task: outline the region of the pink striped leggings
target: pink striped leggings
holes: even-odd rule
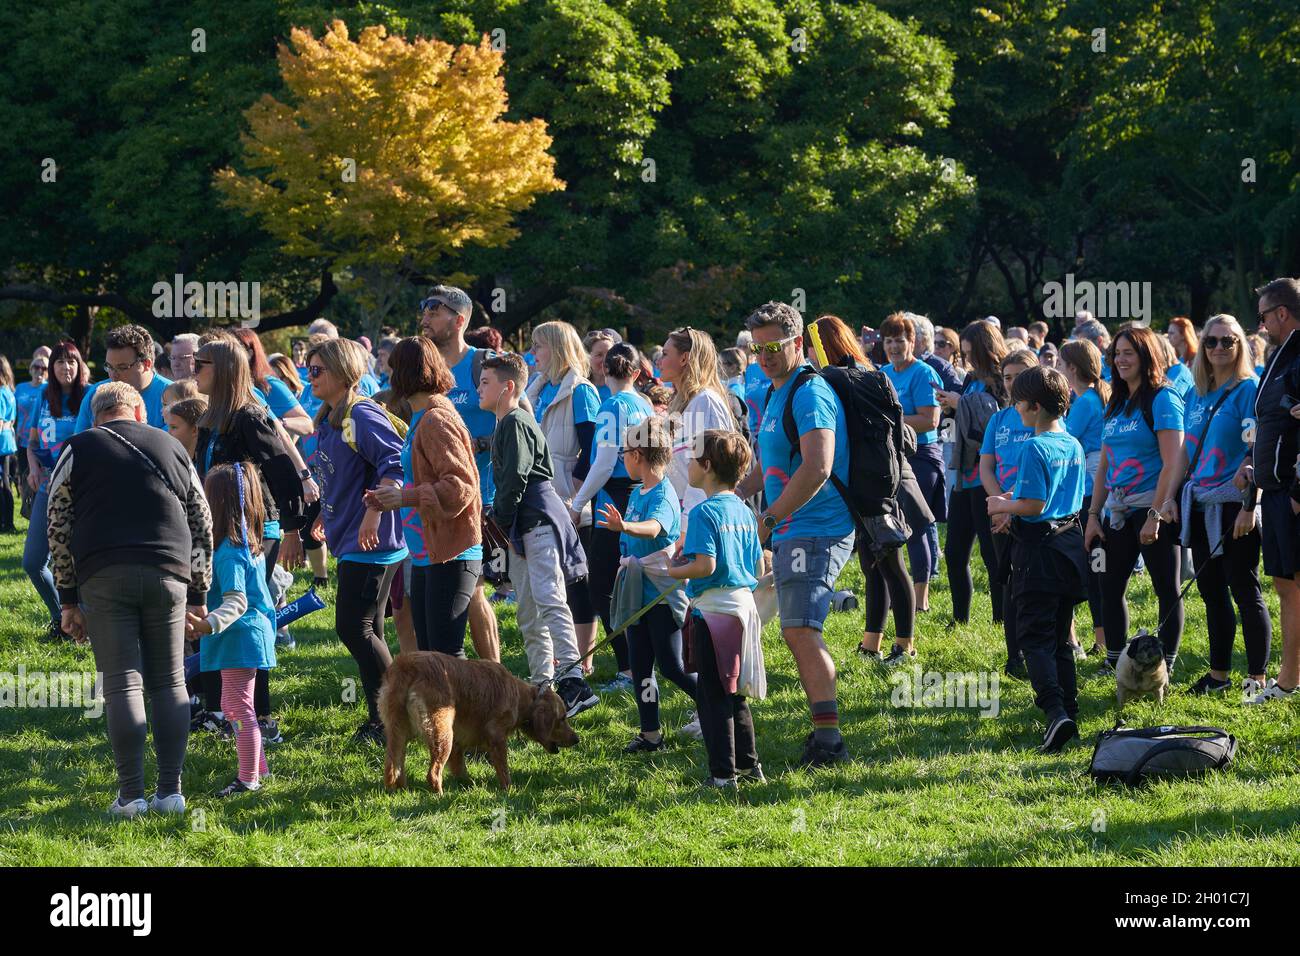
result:
[[[257,672],[255,668],[221,669],[222,688],[221,701],[225,718],[230,721],[235,730],[239,765],[238,778],[246,784],[258,783],[259,776],[266,776],[269,772],[253,704],[255,684]]]

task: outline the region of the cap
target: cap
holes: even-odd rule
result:
[[[467,293],[457,287],[438,285],[429,289],[425,297],[420,303],[421,310],[438,305],[443,305],[460,315],[468,316],[472,314],[472,303]]]

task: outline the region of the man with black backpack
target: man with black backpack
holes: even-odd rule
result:
[[[835,668],[821,635],[839,573],[853,551],[854,521],[829,477],[846,486],[849,476],[848,433],[844,408],[831,387],[807,363],[804,350],[804,327],[801,313],[786,303],[768,302],[754,311],[745,322],[753,337],[751,349],[773,386],[764,403],[758,435],[758,463],[737,493],[746,498],[762,484],[768,505],[759,520],[761,542],[770,542],[783,638],[793,654],[810,705],[813,730],[806,739],[800,765],[818,767],[848,760],[848,752],[839,730]],[[798,431],[798,445],[791,441],[783,425],[786,405],[791,405]]]

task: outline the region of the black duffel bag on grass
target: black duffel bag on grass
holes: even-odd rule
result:
[[[1162,726],[1149,728],[1117,728],[1101,732],[1098,736],[1089,772],[1095,779],[1136,785],[1146,779],[1179,779],[1226,767],[1236,754],[1236,738],[1221,728],[1198,726]]]

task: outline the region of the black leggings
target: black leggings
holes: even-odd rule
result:
[[[336,591],[336,633],[357,664],[366,698],[369,720],[373,723],[379,723],[377,700],[385,673],[391,663],[391,654],[384,637],[384,613],[391,581],[399,563],[382,565],[340,560],[337,566],[338,581]]]
[[[1195,581],[1205,605],[1210,654],[1211,670],[1230,671],[1236,628],[1233,606],[1234,600],[1240,614],[1249,674],[1262,674],[1270,657],[1271,639],[1271,623],[1261,589],[1258,573],[1261,542],[1258,528],[1239,540],[1232,537],[1232,528],[1242,507],[1237,502],[1223,505],[1222,529],[1223,542],[1217,555],[1211,559],[1203,511],[1192,511],[1191,544],[1195,570],[1204,567]]]
[[[588,578],[583,578],[572,582],[566,581],[566,602],[569,607],[575,625],[584,625],[593,623],[596,619]],[[585,554],[590,557],[592,553],[591,536],[592,526],[579,527],[578,534]]]
[[[994,580],[996,561],[987,507],[987,494],[982,486],[963,490],[953,490],[949,506],[947,539],[945,553],[954,620],[963,624],[969,621],[973,589],[970,561],[975,540],[978,535],[981,554],[990,581]],[[1004,620],[1002,588],[991,588],[992,615],[995,622]]]
[[[321,512],[321,503],[319,499],[306,505],[304,511],[305,522],[301,530],[302,547],[306,551],[317,551],[323,546],[323,542],[315,539],[310,532]]]
[[[613,632],[610,614],[611,596],[621,557],[619,542],[621,533],[594,526],[591,531],[591,545],[587,552],[588,576],[587,580],[593,608],[600,619],[607,635]],[[619,672],[628,672],[631,668],[628,643],[625,635],[620,635],[611,642]],[[615,484],[604,489],[620,512],[625,514],[630,494],[630,486]]]
[[[1122,529],[1113,529],[1108,519],[1104,527],[1104,568],[1101,572],[1105,636],[1109,658],[1118,655],[1128,642],[1129,615],[1125,593],[1139,554],[1143,557],[1158,599],[1159,619],[1166,621],[1159,633],[1166,658],[1177,654],[1183,630],[1184,612],[1179,592],[1181,570],[1177,527],[1167,523],[1161,523],[1157,540],[1150,545],[1140,545],[1139,533],[1146,518],[1144,509],[1136,509],[1129,514]]]
[[[711,773],[714,777],[727,779],[735,776],[738,770],[752,770],[758,763],[754,728],[751,714],[745,697],[727,692],[720,679],[711,634],[704,619],[695,615],[691,621],[692,658],[697,670],[697,709]]]
[[[418,649],[422,651],[437,651],[461,658],[465,657],[464,640],[470,602],[482,569],[482,560],[452,560],[445,563],[413,567],[411,595],[412,614]]]
[[[1003,622],[1004,635],[1009,662],[1015,662],[1022,659],[1022,654],[1017,637],[1017,615],[1011,611],[1013,607],[1011,596],[1012,585],[1009,570],[1005,570],[1010,560],[1010,553],[1013,540],[1009,532],[991,534],[996,563],[996,574],[990,573],[990,593],[1000,597],[1004,611]],[[1002,586],[994,583],[999,577],[1005,575],[1005,580]]]
[[[1104,628],[1104,619],[1101,575],[1094,568],[1098,565],[1094,558],[1098,556],[1090,552],[1087,556],[1087,593],[1092,625],[1093,629]],[[1083,505],[1079,517],[1081,527],[1086,530],[1092,498],[1089,494],[1083,500]],[[1101,546],[1095,543],[1094,552]]]
[[[697,676],[685,674],[682,658],[682,635],[675,623],[671,609],[665,604],[659,604],[646,613],[628,632],[634,690],[641,732],[654,732],[660,730],[659,711],[660,688],[653,673],[656,664],[663,678],[677,685],[694,701],[697,695]]]
[[[856,541],[858,560],[866,581],[865,597],[864,631],[874,633],[883,633],[888,613],[893,606],[896,639],[910,639],[913,634],[915,615],[915,594],[904,565],[902,548],[892,549],[876,564],[864,532],[858,531]]]
[[[15,530],[14,518],[15,502],[13,484],[15,480],[16,460],[17,456],[13,454],[0,456],[0,531],[10,532]]]
[[[918,452],[908,460],[914,474],[919,491],[935,518],[935,522],[923,524],[919,522],[911,524],[912,533],[907,545],[911,569],[912,582],[920,584],[928,583],[934,571],[938,568],[939,554],[932,550],[931,527],[934,523],[947,520],[945,483],[946,477],[940,446],[936,444],[918,446]]]

